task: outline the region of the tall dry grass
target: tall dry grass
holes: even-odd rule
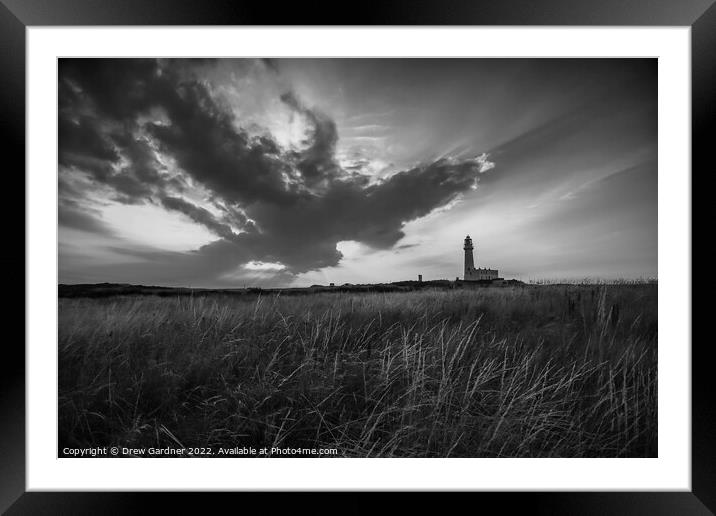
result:
[[[231,446],[337,448],[340,456],[371,457],[640,457],[657,455],[657,285],[586,286],[580,285],[360,294],[331,293],[292,297],[281,296],[61,299],[59,307],[59,445],[63,446]]]

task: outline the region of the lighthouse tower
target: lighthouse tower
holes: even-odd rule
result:
[[[473,244],[470,236],[468,234],[464,241],[464,250],[465,254],[464,265],[464,279],[467,280],[471,279],[472,273],[475,270],[473,256]]]

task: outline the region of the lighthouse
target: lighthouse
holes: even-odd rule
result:
[[[473,243],[471,238],[468,234],[464,241],[464,245],[463,247],[465,255],[464,260],[464,281],[490,281],[498,279],[498,272],[499,271],[487,268],[475,268],[473,254]]]
[[[473,250],[473,244],[470,236],[467,235],[464,241],[464,251],[465,255],[464,260],[464,276],[465,280],[468,280],[471,274],[474,269]]]

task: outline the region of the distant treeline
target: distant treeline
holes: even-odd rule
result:
[[[232,289],[211,289],[180,287],[170,287],[107,283],[91,284],[58,284],[58,297],[63,298],[76,298],[80,297],[97,298],[116,296],[143,295],[150,295],[162,297],[177,296],[198,296],[222,294],[227,295],[247,295],[266,294],[301,295],[324,292],[406,292],[427,289],[446,289],[490,286],[494,283],[488,280],[467,282],[461,281],[439,280],[429,281],[400,281],[391,283],[371,284],[347,284],[333,286],[317,285],[299,288],[261,288],[255,287]],[[504,286],[511,286],[524,285],[520,280],[501,280],[495,285]]]

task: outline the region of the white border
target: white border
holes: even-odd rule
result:
[[[27,490],[131,490],[338,489],[583,490],[690,490],[690,276],[690,29],[686,27],[658,28],[496,28],[237,28],[149,28],[65,28],[29,27],[27,34],[27,257]],[[659,57],[659,66],[659,337],[659,458],[646,459],[325,459],[222,460],[218,459],[56,459],[57,388],[56,380],[57,276],[57,230],[56,131],[57,109],[56,60],[58,56],[330,56],[533,57]]]

